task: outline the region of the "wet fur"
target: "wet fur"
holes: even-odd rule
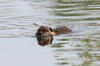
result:
[[[41,26],[36,33],[36,36],[51,36],[55,35],[64,34],[72,33],[72,30],[67,27],[60,27],[53,29],[51,27]]]

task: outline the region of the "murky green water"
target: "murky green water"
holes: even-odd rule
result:
[[[21,50],[22,52],[27,50],[25,50],[21,49],[16,52],[19,53],[17,57],[22,59],[23,63],[29,61],[23,61],[23,60],[27,58],[30,62],[31,63],[27,63],[23,66],[28,66],[28,64],[30,64],[30,66],[33,66],[34,64],[38,64],[34,66],[39,66],[38,63],[42,61],[45,61],[39,65],[47,66],[49,64],[47,63],[55,64],[51,66],[100,66],[100,62],[99,64],[100,58],[100,15],[100,1],[98,0],[4,0],[0,0],[0,41],[3,39],[3,40],[8,42],[9,45],[9,43],[14,46],[11,41],[7,40],[8,39],[12,39],[12,41],[15,40],[15,42],[18,42],[18,46],[20,46],[20,48],[26,48],[25,46],[29,46],[26,53],[21,54],[23,55],[29,53],[28,55],[25,55],[25,57],[21,58],[20,53],[19,51]],[[54,28],[58,26],[66,26],[72,29],[74,33],[62,35],[56,36],[53,37],[53,41],[52,44],[48,45],[45,47],[39,46],[36,39],[35,38],[37,37],[30,37],[35,35],[36,31],[41,25],[48,26],[50,26]],[[8,59],[9,56],[5,56],[7,57],[5,59],[9,60],[10,63],[8,63],[9,66],[22,66],[20,62],[17,63],[19,65],[13,64],[11,65],[11,60]],[[20,41],[25,40],[26,42],[25,37],[27,40],[27,45],[24,46],[24,44],[22,41],[20,44]],[[8,44],[1,41],[0,47],[3,43],[4,44],[3,48],[4,47]],[[10,54],[14,53],[13,52],[14,51],[12,47],[8,46],[8,48],[13,50]],[[33,40],[33,42],[31,41],[32,45],[28,44],[28,40],[29,41],[32,40]],[[16,59],[17,54],[15,57],[15,54],[13,54],[14,56],[12,57]],[[4,53],[8,54],[9,55],[8,51]],[[33,58],[35,57],[36,58],[37,56],[38,60]],[[28,36],[31,39],[27,39]],[[1,52],[3,52],[2,49],[0,49]],[[39,61],[37,61],[41,59],[43,60]],[[5,55],[5,54],[2,54],[2,56]],[[5,48],[5,50],[9,50],[7,49]],[[6,64],[7,62],[6,60],[6,62],[4,61]],[[17,48],[18,50],[18,47],[14,47]],[[24,38],[24,39],[22,38],[23,36]],[[45,55],[43,54],[44,52],[45,54]],[[49,52],[50,54],[50,55],[48,54]],[[43,59],[47,58],[46,59],[46,60]],[[12,63],[16,63],[16,61],[15,62]],[[38,49],[34,49],[35,48],[36,48]],[[35,56],[34,54],[35,51]],[[47,61],[46,63],[44,62]],[[31,49],[30,47],[31,45]],[[31,58],[32,56],[32,60]]]

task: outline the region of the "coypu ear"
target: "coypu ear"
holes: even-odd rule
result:
[[[51,27],[49,28],[52,33],[52,28]]]

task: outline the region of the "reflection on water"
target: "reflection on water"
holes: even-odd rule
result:
[[[52,36],[48,36],[40,37],[38,36],[36,37],[39,45],[43,46],[47,45],[52,44],[53,38]]]
[[[100,66],[100,62],[99,64],[100,58],[100,18],[100,0],[0,0],[0,37],[2,38],[6,38],[27,37],[34,36],[38,27],[42,25],[47,26],[55,27],[60,25],[61,26],[66,26],[70,27],[73,31],[75,33],[56,36],[52,37],[54,38],[53,43],[46,48],[45,51],[48,51],[48,53],[44,55],[48,55],[49,52],[47,49],[51,49],[52,50],[51,54],[54,54],[53,57],[46,57],[46,60],[48,60],[48,58],[51,58],[55,60],[54,64],[55,64],[58,66]],[[34,54],[31,55],[32,50],[30,48],[29,57],[30,55],[33,59],[34,58]],[[44,57],[41,59],[45,58],[43,54],[42,53],[35,56],[36,57],[40,57],[40,55]],[[39,48],[37,49],[35,54],[39,53],[39,49],[41,48]],[[44,42],[38,42],[42,45],[44,45]],[[33,48],[37,48],[39,46],[32,46]],[[44,46],[41,50],[42,52],[45,47]],[[40,38],[39,41],[42,40],[42,38]],[[50,60],[46,62],[51,62],[51,60]],[[46,40],[48,39],[44,40],[42,41],[48,41]],[[39,61],[35,60],[33,60],[37,62]],[[36,43],[37,42],[33,43],[35,45]],[[30,58],[28,57],[27,57],[28,59]],[[46,42],[45,44],[47,44]],[[21,48],[20,50],[22,50]],[[43,65],[44,66],[44,62]],[[19,45],[20,47],[20,44]],[[42,66],[42,63],[41,64]]]

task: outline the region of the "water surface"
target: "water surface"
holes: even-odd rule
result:
[[[1,50],[0,59],[0,65],[3,66],[41,66],[39,65],[46,66],[100,66],[100,62],[99,64],[100,58],[100,13],[100,1],[98,0],[4,0],[0,0],[0,52]],[[56,36],[53,37],[54,40],[53,40],[52,44],[45,46],[40,46],[37,41],[36,37],[31,37],[36,35],[35,34],[37,30],[41,25],[53,27],[54,28],[58,26],[66,26],[72,29],[73,31],[73,33]]]

